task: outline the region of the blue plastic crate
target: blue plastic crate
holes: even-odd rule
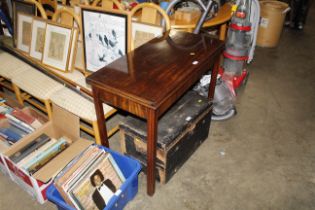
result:
[[[128,202],[134,198],[138,191],[138,175],[141,169],[140,163],[136,160],[120,154],[107,148],[100,146],[103,150],[110,153],[114,159],[124,175],[126,179],[120,188],[121,192],[118,196],[114,195],[110,200],[104,210],[109,210],[122,209]],[[47,189],[47,199],[57,205],[58,209],[63,210],[76,210],[72,206],[68,205],[63,199],[53,184]]]

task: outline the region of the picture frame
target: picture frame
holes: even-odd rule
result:
[[[49,22],[48,21],[46,28],[45,42],[43,55],[42,62],[45,65],[60,71],[66,72],[68,71],[69,57],[71,47],[73,31],[71,27],[68,27],[60,24]]]
[[[12,1],[13,13],[13,44],[15,48],[17,45],[17,13],[20,12],[22,13],[31,15],[36,16],[36,7],[33,3],[29,2],[26,2],[22,0],[14,0]]]
[[[29,53],[32,37],[32,28],[33,16],[18,12],[17,17],[17,48],[20,50],[25,53]]]
[[[33,58],[41,61],[43,56],[43,52],[45,41],[46,26],[47,24],[46,20],[39,18],[34,17],[33,19],[32,28],[32,38],[30,48],[30,56]]]
[[[75,69],[80,71],[85,74],[86,73],[85,66],[86,68],[85,62],[83,41],[79,40],[77,42],[77,47],[75,59],[74,66]]]
[[[132,48],[134,49],[153,39],[157,37],[162,36],[163,32],[163,27],[153,25],[145,23],[135,22],[133,21],[131,24],[131,28],[132,33],[131,37],[132,41],[131,40],[133,46]]]
[[[74,70],[75,60],[76,62],[77,46],[78,38],[79,34],[79,30],[77,28],[73,28],[72,40],[71,44],[70,55],[69,60],[68,71],[72,72]]]
[[[109,10],[99,9],[92,7],[82,7],[81,10],[82,26],[84,49],[84,54],[85,68],[87,71],[94,72],[98,70],[124,55],[128,52],[128,37],[130,25],[130,18],[128,13],[123,11],[115,10]]]

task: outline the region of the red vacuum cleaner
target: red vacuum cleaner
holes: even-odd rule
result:
[[[250,16],[251,0],[243,0],[240,1],[234,14],[231,20],[228,32],[226,44],[226,48],[223,54],[224,56],[224,61],[222,67],[221,75],[224,80],[232,80],[228,82],[230,82],[233,84],[233,88],[236,89],[245,83],[248,73],[245,67],[250,49],[251,45],[251,27]]]

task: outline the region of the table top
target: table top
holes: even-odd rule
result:
[[[221,53],[224,47],[224,42],[218,40],[205,35],[197,35],[185,32],[171,31],[162,37],[158,38],[152,40],[110,64],[87,77],[87,82],[97,88],[117,95],[136,102],[142,105],[152,108],[157,108],[171,97],[175,95],[179,97],[183,89],[187,89],[196,81],[200,78],[200,76],[208,71],[214,61],[215,57]]]
[[[220,7],[218,12],[216,16],[211,19],[207,21],[203,24],[203,27],[209,27],[217,25],[222,24],[230,20],[232,16],[232,8],[231,4],[227,3],[224,4],[224,5]],[[178,29],[189,29],[195,28],[196,24],[196,22],[193,22],[188,24],[185,22],[181,23],[177,21],[175,22],[174,16],[171,16],[170,19],[171,24],[171,28]]]

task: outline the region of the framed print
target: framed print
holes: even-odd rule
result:
[[[91,9],[91,8],[82,7],[81,12],[83,31],[84,50],[86,70],[94,72],[98,70],[112,62],[117,59],[126,54],[127,48],[128,14],[123,12],[118,11],[108,11]]]
[[[77,50],[77,46],[79,30],[77,28],[73,28],[72,40],[70,54],[69,60],[68,71],[73,71],[74,67],[74,64],[76,56]]]
[[[72,29],[72,28],[67,27],[59,25],[60,24],[47,23],[46,30],[44,49],[44,51],[42,60],[43,64],[62,71],[67,71],[68,69],[69,53],[71,47]]]
[[[162,35],[163,31],[163,28],[158,26],[151,25],[137,22],[132,22],[131,29],[132,27],[132,39],[133,49],[134,49],[140,46],[154,38]]]
[[[18,25],[17,32],[17,48],[22,51],[28,53],[29,53],[31,43],[32,27],[33,16],[28,15],[18,12],[17,18],[18,16],[18,20],[17,27]]]
[[[74,65],[75,69],[76,69],[84,73],[86,72],[85,69],[85,65],[84,58],[85,60],[84,53],[83,41],[78,40],[77,44],[77,48],[76,53]]]
[[[34,15],[32,16],[36,15],[36,9],[35,5],[29,2],[26,2],[22,0],[14,0],[12,1],[13,9],[13,28],[14,32],[13,35],[14,45],[16,48],[17,42],[16,43],[17,37],[17,13],[20,12],[25,14]]]
[[[30,49],[30,56],[36,59],[41,60],[42,60],[44,46],[45,40],[46,25],[46,21],[43,19],[35,18],[33,19],[32,28],[32,37]]]

